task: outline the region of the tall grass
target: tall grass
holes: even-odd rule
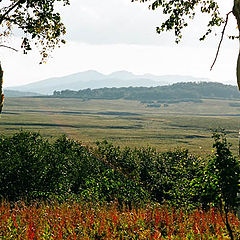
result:
[[[101,205],[95,205],[78,202],[67,202],[60,204],[56,202],[51,204],[42,202],[35,202],[28,206],[21,202],[17,202],[12,208],[9,202],[3,201],[0,206],[0,238],[5,240],[10,239],[50,239],[80,239],[84,240],[91,239],[185,239],[228,239],[225,225],[220,213],[216,209],[211,208],[207,211],[196,209],[192,211],[186,211],[182,209],[171,208],[166,206],[152,205],[142,208],[134,208],[130,209],[126,207],[120,208],[118,204],[114,203]],[[239,220],[235,215],[231,213],[230,218],[231,224],[235,232],[236,240],[240,235],[240,224]]]

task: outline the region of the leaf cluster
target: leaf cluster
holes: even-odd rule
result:
[[[62,39],[62,35],[66,33],[65,27],[61,21],[61,18],[59,13],[55,11],[55,6],[57,2],[62,2],[64,6],[69,4],[69,0],[10,0],[6,1],[0,9],[0,37],[2,41],[6,40],[6,37],[12,34],[13,30],[17,28],[23,33],[22,42],[21,48],[22,48],[25,54],[32,49],[32,44],[36,45],[40,48],[40,52],[43,62],[48,56],[48,52],[51,52],[58,44],[66,42]]]
[[[238,195],[240,188],[239,184],[240,176],[240,167],[238,159],[233,155],[230,149],[231,144],[227,142],[226,135],[224,132],[215,132],[213,135],[214,142],[213,147],[215,150],[213,155],[208,161],[205,167],[204,166],[203,173],[201,179],[201,191],[203,192],[201,201],[205,204],[211,202],[217,206],[222,205],[229,209],[235,209],[239,204],[239,200]]]
[[[184,149],[179,149],[175,151],[172,151],[161,153],[152,147],[130,149],[128,146],[121,150],[118,146],[114,146],[106,141],[98,144],[97,153],[96,151],[97,156],[113,168],[123,173],[126,177],[142,184],[146,190],[150,193],[151,199],[160,203],[166,201],[178,206],[183,205],[185,206],[199,203],[195,191],[194,194],[191,185],[192,181],[200,176],[202,174],[199,170],[202,163],[202,159],[189,154],[188,150]]]
[[[179,43],[182,37],[182,30],[189,25],[189,20],[193,20],[195,16],[198,9],[200,12],[208,14],[210,19],[207,25],[207,30],[205,34],[199,40],[203,40],[211,33],[214,26],[220,26],[224,21],[220,14],[219,10],[219,6],[215,0],[158,0],[154,0],[149,6],[150,9],[155,10],[161,8],[163,14],[167,16],[166,20],[162,22],[160,26],[156,28],[157,33],[161,33],[165,31],[173,30],[175,34],[176,38],[176,43]],[[132,0],[133,3],[135,1],[146,2],[150,0]]]

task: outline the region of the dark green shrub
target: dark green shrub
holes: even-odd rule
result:
[[[83,191],[81,192],[81,196],[85,199],[89,200],[104,201],[112,201],[116,200],[120,203],[131,203],[138,204],[142,202],[146,202],[149,201],[149,196],[148,192],[144,190],[140,184],[131,180],[126,178],[123,174],[113,169],[109,169],[95,177],[91,177],[86,179]]]
[[[200,198],[197,191],[192,186],[195,180],[202,174],[201,170],[203,165],[202,159],[189,154],[188,150],[180,149],[172,152],[160,153],[156,151],[156,149],[150,147],[137,149],[131,149],[127,147],[121,150],[119,147],[116,147],[106,141],[98,144],[98,148],[96,152],[99,158],[119,171],[124,174],[126,178],[134,180],[141,183],[147,191],[151,194],[151,198],[159,202],[168,201],[174,204],[179,205],[183,204],[188,205],[192,205],[199,204]]]
[[[128,178],[118,170],[113,170],[110,163],[108,164],[87,148],[86,146],[82,146],[79,142],[69,139],[64,136],[57,139],[54,143],[50,143],[39,134],[22,131],[10,137],[0,137],[0,196],[13,200],[24,198],[30,200],[37,197],[46,198],[53,197],[58,199],[62,199],[71,195],[83,197],[88,200],[104,200],[108,201],[117,200],[123,202],[137,202],[146,201],[148,195],[146,191],[142,188],[140,184]],[[108,148],[109,152],[111,152],[111,148]],[[110,162],[112,162],[111,158],[109,154]]]
[[[11,137],[6,138],[4,137],[0,137],[0,154],[1,158],[0,165],[0,195],[1,195],[10,199],[14,199],[17,197],[25,197],[36,190],[40,192],[44,191],[50,191],[53,186],[52,182],[50,178],[49,171],[51,168],[50,162],[51,156],[48,155],[52,150],[52,148],[48,141],[43,139],[40,135],[36,133],[22,132],[15,134]]]
[[[21,131],[9,137],[0,136],[0,196],[13,200],[21,198],[28,198],[43,197],[48,198],[52,196],[63,199],[71,195],[93,201],[111,201],[116,200],[129,203],[133,202],[138,203],[152,200],[160,202],[167,201],[177,206],[182,205],[190,207],[202,205],[207,206],[211,203],[224,206],[228,209],[232,209],[238,206],[238,199],[240,170],[238,161],[232,154],[224,134],[214,134],[215,142],[213,146],[216,150],[213,156],[203,159],[189,154],[188,150],[182,149],[161,153],[150,147],[132,149],[128,147],[121,148],[105,141],[97,144],[97,148],[89,148],[76,141],[69,139],[65,136],[58,138],[55,142],[51,143],[39,134]]]
[[[165,199],[172,204],[179,206],[192,207],[200,204],[200,198],[197,191],[192,186],[196,179],[200,177],[202,173],[202,168],[204,165],[204,161],[199,157],[194,156],[188,152],[188,150],[185,149],[181,150],[177,150],[173,152],[167,152],[162,154],[165,170],[163,180],[165,188],[164,191],[165,195]]]
[[[79,143],[72,140],[70,140],[63,136],[56,140],[56,142],[52,144],[40,136],[40,134],[21,131],[11,137],[0,137],[0,154],[1,158],[0,165],[0,194],[3,196],[13,200],[18,198],[36,196],[58,195],[77,192],[76,188],[81,182],[80,178],[83,178],[91,173],[93,175],[99,172],[99,168],[104,164],[92,157],[88,150]]]
[[[213,135],[214,142],[213,147],[215,149],[214,153],[208,160],[203,172],[202,177],[200,180],[201,186],[200,191],[202,192],[201,197],[201,202],[205,205],[212,203],[218,206],[223,205],[227,208],[232,210],[237,208],[239,204],[239,200],[237,194],[239,193],[240,171],[240,167],[238,159],[233,155],[230,149],[231,144],[227,142],[226,135],[224,132],[215,132]]]

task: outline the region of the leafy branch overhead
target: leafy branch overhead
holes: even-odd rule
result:
[[[176,43],[179,43],[182,37],[182,30],[189,25],[189,22],[194,19],[197,12],[202,13],[208,15],[209,19],[207,24],[205,33],[200,37],[200,40],[205,40],[207,36],[211,33],[214,27],[218,27],[224,24],[222,34],[218,48],[217,53],[212,66],[211,65],[211,70],[214,65],[218,56],[228,20],[228,15],[233,14],[237,20],[238,30],[240,25],[240,0],[234,0],[232,8],[225,13],[227,16],[225,20],[221,13],[219,6],[218,1],[214,0],[153,0],[130,0],[133,2],[137,1],[140,2],[151,2],[148,7],[152,10],[162,9],[162,14],[166,16],[165,20],[156,28],[157,33],[161,33],[165,31],[174,31],[176,39],[175,38]],[[239,54],[237,66],[237,82],[240,90],[240,54]],[[238,36],[231,36],[228,38],[232,39],[239,38],[239,33]]]
[[[192,0],[194,1],[174,0],[169,1],[163,0],[157,0],[152,2],[149,6],[150,9],[155,10],[161,7],[163,14],[168,16],[167,20],[163,21],[160,26],[159,25],[156,29],[158,33],[165,31],[174,30],[174,32],[176,37],[176,41],[178,44],[182,37],[182,29],[188,26],[190,20],[194,19],[196,14],[196,10],[200,10],[201,12],[209,15],[209,21],[207,25],[207,29],[205,34],[199,40],[204,40],[208,34],[209,35],[212,31],[213,26],[221,26],[224,21],[220,14],[219,7],[216,1],[212,0]],[[150,0],[132,0],[133,3],[135,1],[146,2]]]
[[[37,45],[40,49],[40,53],[42,57],[42,63],[48,56],[49,52],[51,52],[55,47],[61,43],[66,43],[62,37],[66,32],[64,24],[61,22],[61,18],[59,13],[55,11],[55,6],[57,2],[62,2],[64,6],[69,4],[69,0],[10,0],[6,1],[4,0],[0,0],[0,4],[4,6],[0,8],[0,38],[1,42],[5,42],[8,36],[12,35],[15,29],[21,30],[23,34],[21,47],[25,54],[32,49],[32,45]]]

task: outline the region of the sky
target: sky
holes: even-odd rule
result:
[[[115,71],[119,71],[124,70],[139,74],[151,73],[157,75],[190,75],[196,77],[207,78],[213,81],[236,85],[236,78],[235,74],[239,45],[237,40],[233,41],[225,37],[223,43],[220,54],[214,69],[210,71],[211,65],[215,57],[217,46],[220,40],[222,27],[215,30],[213,35],[203,42],[198,40],[203,34],[206,29],[207,16],[199,15],[183,32],[184,37],[181,43],[177,45],[174,41],[174,35],[172,32],[157,34],[155,28],[161,24],[162,15],[160,10],[152,11],[148,9],[148,3],[131,2],[131,0],[71,0],[71,5],[66,7],[59,7],[63,21],[67,29],[67,33],[65,37],[67,43],[54,51],[46,64],[39,65],[40,57],[36,49],[32,51],[27,55],[23,55],[21,50],[17,53],[0,47],[0,59],[4,72],[4,87],[21,85],[53,77],[57,77],[79,72],[90,70],[95,70],[105,74],[109,74]],[[232,1],[218,0],[223,17],[232,9]],[[226,31],[226,35],[237,34],[236,22],[233,16],[231,16]],[[18,47],[18,37],[13,37],[9,40],[8,45]]]

